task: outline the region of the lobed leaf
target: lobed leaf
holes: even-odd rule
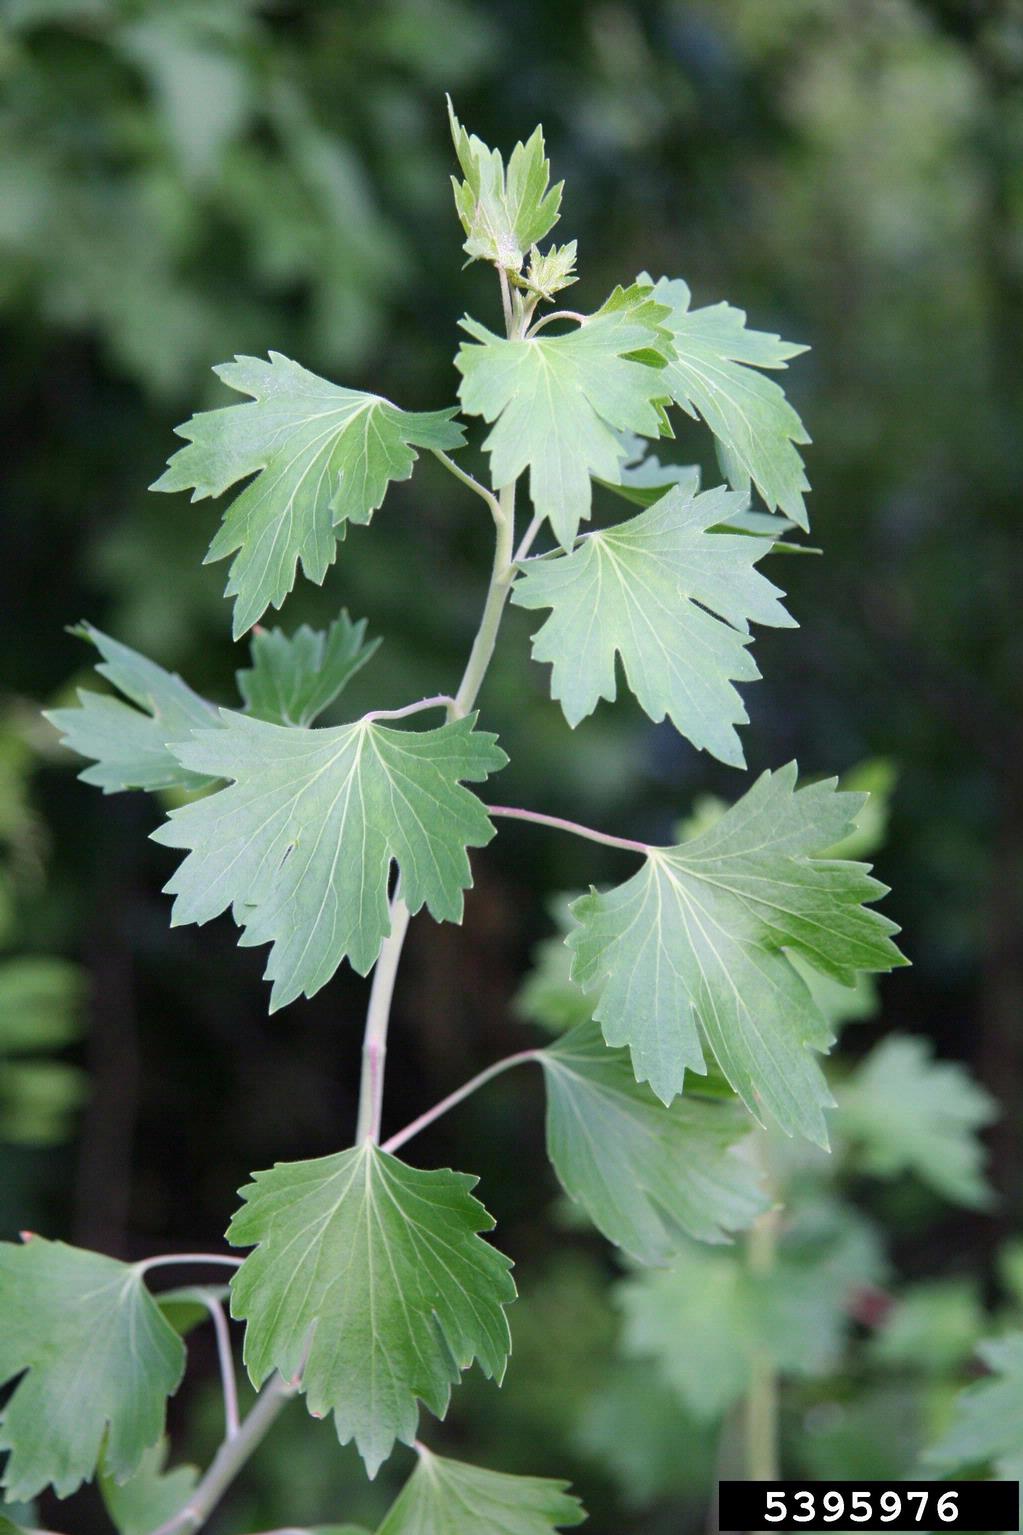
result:
[[[232,1313],[246,1320],[245,1359],[254,1384],[260,1385],[275,1369],[289,1379],[299,1374],[310,1412],[319,1417],[332,1410],[341,1444],[354,1439],[372,1477],[398,1439],[410,1445],[415,1439],[419,1398],[435,1415],[444,1416],[453,1385],[475,1358],[487,1375],[501,1378],[511,1342],[504,1308],[516,1297],[508,1260],[478,1236],[494,1222],[470,1192],[477,1180],[461,1173],[413,1169],[368,1142],[332,1157],[274,1166],[241,1191],[244,1204],[231,1223],[227,1238],[236,1246],[255,1246],[232,1281]]]
[[[694,497],[677,488],[625,523],[586,535],[572,553],[525,562],[511,601],[528,609],[553,610],[533,639],[533,658],[553,664],[551,691],[573,728],[596,708],[599,699],[616,700],[616,657],[620,657],[627,683],[650,718],[657,723],[667,717],[693,744],[735,767],[745,763],[735,725],[749,720],[733,681],[758,679],[760,673],[748,651],[750,620],[777,627],[794,626],[776,588],[753,567],[772,547],[768,540],[710,531],[743,508],[745,498],[718,488]]]
[[[200,413],[176,429],[189,444],[175,453],[152,489],[162,491],[193,490],[192,500],[219,496],[243,479],[255,476],[232,502],[206,557],[209,563],[234,554],[226,594],[235,597],[234,635],[236,639],[261,618],[268,606],[279,608],[294,585],[299,562],[310,580],[321,585],[348,523],[367,524],[382,502],[390,482],[410,478],[419,447],[442,450],[460,447],[465,439],[451,409],[429,413],[405,412],[378,395],[347,389],[323,379],[273,351],[268,361],[242,355],[214,370],[229,387],[251,397],[251,402]]]
[[[272,944],[265,974],[272,982],[271,1011],[322,988],[346,956],[361,975],[371,970],[390,927],[388,888],[392,859],[399,868],[403,898],[413,913],[425,906],[437,920],[461,921],[464,890],[472,884],[467,848],[484,846],[495,833],[485,809],[461,781],[481,781],[507,762],[492,734],[473,731],[475,715],[426,731],[392,730],[367,718],[346,726],[314,730],[276,725],[223,711],[224,729],[204,732],[176,751],[185,767],[231,781],[230,786],[173,812],[153,840],[190,851],[165,888],[175,895],[173,924],[204,923],[231,906],[245,946]]]
[[[952,1422],[937,1444],[927,1451],[925,1458],[930,1465],[945,1471],[990,1464],[997,1476],[1018,1481],[1023,1468],[1023,1332],[1011,1332],[1002,1337],[988,1339],[978,1345],[977,1354],[991,1374],[961,1392],[956,1402]]]
[[[747,1390],[755,1360],[766,1356],[781,1374],[814,1378],[834,1369],[853,1325],[848,1300],[857,1290],[883,1278],[883,1265],[873,1233],[843,1207],[829,1205],[825,1209],[800,1211],[807,1231],[792,1215],[773,1269],[769,1273],[753,1272],[741,1250],[710,1249],[686,1242],[670,1268],[648,1270],[625,1279],[616,1289],[624,1317],[622,1348],[626,1356],[650,1363],[696,1419],[706,1421],[722,1417]]]
[[[182,1509],[197,1484],[199,1473],[193,1465],[182,1465],[169,1470],[164,1469],[169,1446],[165,1440],[146,1451],[138,1469],[126,1482],[119,1483],[107,1473],[100,1476],[99,1486],[107,1512],[119,1535],[150,1535]]]
[[[302,624],[290,637],[278,628],[254,632],[251,643],[252,667],[237,672],[237,682],[248,713],[256,718],[282,725],[310,726],[333,702],[379,648],[380,639],[365,643],[366,619],[353,623],[344,609],[325,634]]]
[[[377,1535],[552,1535],[556,1530],[577,1526],[587,1517],[578,1499],[569,1493],[565,1482],[550,1479],[500,1473],[434,1455],[419,1444],[419,1464],[378,1528]]]
[[[793,952],[843,985],[852,985],[858,971],[886,971],[906,962],[891,939],[895,925],[866,906],[887,892],[860,864],[813,856],[850,830],[864,797],[836,792],[833,779],[796,791],[796,764],[761,775],[751,789],[715,824],[677,847],[651,848],[641,870],[621,886],[583,896],[571,908],[579,927],[567,939],[575,954],[572,977],[586,989],[601,984],[596,1014],[609,1045],[630,1047],[635,1073],[667,1104],[683,1089],[686,1070],[705,1073],[704,1040],[736,1093],[759,1121],[772,1116],[787,1133],[798,1133],[825,1146],[827,1138],[822,1108],[833,1101],[813,1052],[829,1048],[833,1031],[788,957]]]
[[[531,495],[536,511],[549,519],[559,543],[570,550],[581,521],[591,516],[591,476],[617,483],[628,450],[618,434],[624,431],[660,436],[667,430],[662,403],[668,397],[663,364],[670,351],[661,323],[668,311],[649,299],[649,290],[638,286],[614,292],[603,308],[568,334],[513,340],[500,338],[475,321],[464,318],[462,326],[474,340],[461,346],[454,360],[463,377],[459,393],[464,410],[494,424],[483,446],[489,452],[494,486],[504,487],[529,468]]]
[[[920,1038],[892,1035],[881,1041],[859,1065],[844,1088],[837,1118],[840,1131],[852,1143],[854,1157],[865,1171],[886,1178],[908,1170],[949,1201],[980,1210],[991,1205],[993,1194],[982,1172],[985,1152],[978,1133],[998,1115],[995,1102],[959,1063],[935,1061],[930,1043]]]
[[[706,1242],[728,1241],[728,1233],[749,1226],[766,1207],[756,1167],[741,1156],[737,1146],[749,1133],[749,1124],[733,1104],[686,1099],[667,1106],[634,1078],[627,1051],[609,1049],[595,1024],[581,1024],[539,1055],[547,1086],[547,1152],[566,1192],[579,1203],[606,1237],[644,1264],[664,1264],[678,1251],[685,1234]]]
[[[756,369],[780,369],[808,348],[783,341],[776,335],[747,329],[745,313],[724,302],[696,310],[690,308],[690,291],[685,281],[662,278],[653,287],[653,298],[670,310],[664,321],[675,348],[664,377],[673,400],[691,416],[701,416],[716,437],[721,468],[736,491],[748,492],[752,480],[770,510],[779,509],[803,529],[808,525],[803,493],[810,488],[797,447],[811,440],[779,385]],[[645,273],[638,281],[651,281]]]
[[[506,168],[501,154],[461,126],[448,97],[448,110],[452,138],[465,181],[451,178],[456,208],[467,237],[463,247],[471,259],[483,259],[517,275],[523,264],[525,252],[545,237],[558,219],[563,182],[549,187],[549,164],[545,152],[542,128],[538,126],[525,144],[517,142]]]
[[[4,1488],[9,1501],[29,1500],[49,1484],[63,1498],[94,1475],[101,1457],[112,1478],[123,1482],[137,1471],[147,1450],[159,1442],[164,1428],[166,1399],[179,1385],[186,1357],[183,1344],[146,1289],[139,1270],[101,1255],[33,1236],[21,1245],[0,1243],[0,1384],[24,1373],[0,1414],[0,1448],[11,1451],[4,1472]]]
[[[127,789],[202,788],[210,782],[209,776],[186,769],[170,750],[170,743],[190,739],[194,730],[216,729],[220,722],[218,710],[192,690],[177,674],[171,673],[85,622],[72,631],[95,646],[104,658],[96,668],[129,702],[92,691],[78,690],[79,706],[48,711],[45,716],[61,733],[66,747],[94,761],[78,775],[83,781],[101,788],[107,794]]]

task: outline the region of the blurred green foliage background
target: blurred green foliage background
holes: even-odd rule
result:
[[[852,1172],[847,1188],[889,1256],[847,1260],[865,1299],[827,1353],[828,1382],[798,1387],[786,1417],[794,1469],[882,1477],[907,1465],[941,1409],[933,1379],[961,1380],[988,1309],[1018,1306],[1023,1038],[1023,811],[1018,438],[1023,385],[1023,6],[1016,0],[558,0],[344,0],[5,0],[0,7],[0,268],[5,484],[0,551],[0,1206],[5,1236],[26,1225],[122,1256],[218,1243],[241,1181],[271,1160],[334,1151],[352,1132],[365,985],[350,976],[268,1020],[259,952],[236,950],[231,926],[168,931],[167,854],[146,841],[158,810],[140,794],[106,800],[80,784],[39,715],[90,662],[64,626],[84,616],[219,697],[244,659],[230,641],[223,568],[200,565],[218,511],[147,494],[187,414],[225,398],[209,367],[237,352],[283,351],[325,375],[423,410],[453,402],[455,323],[465,309],[493,324],[498,303],[492,273],[462,265],[443,92],[470,128],[505,149],[543,120],[555,176],[567,180],[559,237],[580,239],[581,308],[642,268],[687,278],[699,303],[729,298],[758,326],[812,344],[786,384],[809,429],[815,557],[773,562],[801,630],[759,634],[746,749],[753,771],[795,758],[811,774],[882,758],[897,780],[879,870],[915,966],[883,984],[880,1015],[845,1037],[853,1056],[895,1027],[970,1065],[1001,1109],[988,1138],[997,1204],[965,1213],[909,1178],[878,1185]],[[700,1528],[705,1488],[730,1449],[673,1391],[615,1353],[621,1310],[607,1295],[617,1265],[594,1235],[563,1222],[544,1159],[538,1084],[507,1078],[417,1143],[417,1158],[477,1172],[520,1276],[513,1366],[503,1392],[470,1380],[431,1443],[505,1469],[573,1475],[598,1535]],[[416,922],[400,978],[386,1116],[391,1129],[531,1033],[511,1005],[532,944],[549,932],[547,898],[614,872],[602,851],[522,829],[474,858],[477,886],[462,930]],[[354,530],[322,590],[299,584],[284,620],[326,622],[343,603],[386,641],[345,707],[387,706],[453,687],[477,617],[491,536],[484,510],[427,461],[365,531]],[[481,705],[512,756],[501,797],[662,841],[702,791],[737,797],[743,782],[622,701],[569,733],[528,653],[529,616],[513,610]],[[226,1530],[375,1517],[394,1481],[368,1490],[352,1454],[294,1408],[221,1516]],[[199,1458],[218,1434],[213,1343],[196,1335],[194,1369],[171,1418]],[[43,1514],[58,1529],[100,1529],[100,1504],[91,1494]],[[902,1288],[900,1332],[877,1326]]]

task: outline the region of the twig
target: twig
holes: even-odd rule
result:
[[[412,1121],[401,1130],[384,1142],[381,1149],[392,1153],[478,1089],[497,1076],[514,1067],[538,1059],[539,1050],[526,1050],[505,1058],[485,1069]]]
[[[564,831],[600,844],[646,855],[651,851],[650,844],[601,832],[570,820],[514,807],[489,805],[485,807],[491,816],[527,821]]]

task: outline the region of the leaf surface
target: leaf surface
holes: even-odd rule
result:
[[[104,659],[95,667],[123,696],[123,700],[90,690],[78,690],[79,706],[49,711],[45,716],[61,733],[65,746],[94,762],[80,773],[81,780],[111,793],[127,789],[202,788],[211,781],[208,776],[185,769],[170,750],[170,743],[189,740],[194,730],[216,728],[220,723],[218,710],[188,687],[185,681],[85,622],[73,631],[96,647]]]
[[[145,1452],[138,1470],[125,1482],[120,1484],[108,1474],[100,1476],[100,1488],[106,1510],[120,1535],[150,1535],[183,1508],[198,1480],[197,1467],[183,1464],[170,1470],[164,1470],[168,1447],[164,1440]]]
[[[567,941],[574,952],[573,978],[586,989],[603,984],[595,1014],[610,1045],[630,1047],[635,1073],[667,1104],[683,1089],[686,1070],[705,1073],[704,1040],[729,1082],[758,1120],[773,1117],[785,1131],[827,1144],[822,1108],[833,1101],[814,1055],[832,1043],[830,1026],[787,956],[792,951],[842,984],[851,985],[858,971],[888,970],[906,962],[893,943],[894,923],[866,907],[886,892],[863,865],[812,856],[838,841],[852,825],[864,797],[835,791],[833,779],[796,790],[796,764],[765,774],[710,828],[676,847],[651,848],[638,874],[608,892],[584,895],[571,908],[578,925]]]
[[[501,339],[471,318],[461,322],[473,341],[461,345],[454,361],[463,377],[459,392],[464,410],[494,424],[484,444],[490,456],[493,484],[503,488],[529,468],[531,494],[536,512],[548,518],[559,542],[568,550],[577,535],[580,521],[591,516],[592,476],[615,483],[628,451],[617,434],[625,430],[658,437],[665,429],[662,403],[667,397],[663,364],[668,344],[660,323],[667,311],[647,298],[647,289],[616,290],[603,308],[568,334],[517,340]]]
[[[557,1530],[579,1525],[586,1517],[579,1501],[567,1491],[567,1483],[550,1479],[499,1473],[435,1455],[419,1446],[420,1462],[377,1531],[377,1535],[552,1535]]]
[[[690,307],[690,291],[685,281],[662,278],[653,287],[653,297],[671,311],[664,322],[672,337],[675,354],[665,373],[672,398],[692,416],[701,416],[716,437],[721,468],[735,489],[747,492],[752,480],[770,510],[779,509],[805,530],[808,525],[803,493],[809,489],[798,447],[811,440],[780,386],[759,369],[781,369],[807,348],[783,341],[776,335],[747,329],[745,314],[725,302],[695,310]]]
[[[146,1450],[158,1442],[163,1432],[167,1396],[176,1390],[184,1368],[184,1347],[144,1286],[139,1270],[103,1256],[34,1236],[21,1245],[0,1243],[0,1384],[26,1371],[0,1414],[0,1448],[11,1451],[4,1473],[5,1494],[11,1502],[30,1499],[50,1483],[62,1498],[94,1475],[101,1453],[112,1477],[122,1481],[137,1471]]]
[[[1023,1332],[1012,1332],[1002,1337],[988,1339],[978,1345],[977,1353],[991,1374],[961,1392],[956,1402],[952,1422],[938,1443],[928,1450],[925,1458],[932,1465],[947,1471],[990,1464],[996,1476],[1012,1480],[1019,1479],[1023,1470]]]
[[[237,681],[249,715],[276,724],[309,726],[333,703],[352,678],[369,661],[379,646],[381,640],[365,641],[366,619],[353,623],[345,610],[325,633],[303,625],[290,635],[277,628],[254,632],[251,644],[252,667],[238,672]]]
[[[651,1269],[627,1278],[616,1289],[624,1317],[622,1347],[626,1356],[650,1362],[695,1417],[704,1421],[721,1417],[747,1390],[755,1360],[765,1354],[781,1374],[814,1378],[834,1369],[852,1327],[848,1298],[858,1289],[884,1277],[883,1263],[873,1233],[844,1208],[830,1205],[789,1215],[789,1225],[771,1273],[752,1273],[743,1251],[685,1244],[670,1268]]]
[[[299,561],[309,579],[321,585],[348,523],[367,524],[382,502],[391,481],[409,479],[419,448],[446,450],[462,446],[463,430],[453,422],[454,409],[428,413],[405,412],[378,395],[347,389],[323,379],[273,351],[267,360],[242,355],[214,370],[228,386],[252,400],[198,414],[175,430],[189,444],[175,453],[152,489],[162,491],[193,490],[192,500],[219,496],[243,479],[255,476],[232,502],[207,555],[208,562],[234,555],[226,595],[235,597],[234,638],[239,638],[272,605],[278,609],[294,585]]]
[[[980,1209],[990,1206],[993,1194],[982,1172],[985,1152],[978,1133],[998,1115],[994,1101],[959,1063],[935,1060],[927,1040],[893,1034],[880,1042],[857,1068],[842,1092],[837,1120],[841,1133],[853,1143],[855,1156],[863,1170],[885,1178],[909,1171],[945,1198],[957,1204]]]
[[[735,725],[749,719],[733,682],[755,680],[760,673],[748,650],[750,620],[780,628],[794,625],[775,588],[754,566],[771,548],[768,540],[708,531],[744,507],[744,497],[718,488],[693,497],[677,488],[629,521],[586,535],[572,553],[527,561],[511,595],[514,603],[531,610],[551,608],[552,612],[533,638],[533,658],[552,665],[551,691],[573,728],[596,708],[599,699],[616,700],[616,657],[620,657],[627,683],[650,718],[657,723],[667,717],[695,746],[736,767],[745,763]]]
[[[482,804],[461,782],[483,780],[507,761],[491,734],[473,731],[473,716],[426,731],[392,730],[367,719],[331,730],[283,727],[223,711],[224,729],[204,733],[176,751],[187,768],[232,781],[228,787],[171,813],[168,822],[152,835],[163,845],[191,850],[165,888],[176,896],[173,923],[205,923],[232,905],[245,945],[272,944],[265,977],[273,981],[272,1010],[323,987],[346,956],[361,975],[369,972],[390,929],[388,883],[392,859],[400,870],[403,898],[413,913],[425,906],[437,920],[461,920],[463,892],[472,882],[466,848],[486,845],[495,831]]]
[[[546,236],[558,219],[563,182],[551,187],[542,128],[538,126],[525,144],[517,142],[506,168],[500,152],[487,146],[477,135],[468,133],[459,122],[448,98],[448,110],[452,137],[464,180],[451,177],[456,208],[466,234],[464,249],[471,260],[482,259],[516,275],[522,266],[526,251]]]
[[[445,1414],[452,1386],[475,1359],[488,1376],[502,1377],[510,1342],[504,1308],[516,1296],[509,1261],[477,1234],[492,1229],[493,1220],[470,1192],[477,1180],[462,1173],[413,1169],[369,1143],[331,1157],[287,1164],[254,1175],[227,1235],[234,1246],[256,1245],[232,1281],[232,1313],[246,1320],[245,1361],[257,1386],[276,1368],[289,1380],[300,1371],[309,1411],[319,1417],[332,1410],[341,1444],[354,1439],[372,1477],[397,1440],[411,1444],[415,1438],[419,1399],[438,1417]]]
[[[707,1242],[727,1242],[729,1233],[749,1226],[766,1205],[755,1166],[739,1154],[737,1146],[749,1133],[749,1123],[735,1105],[686,1098],[667,1107],[645,1086],[636,1082],[627,1051],[608,1048],[594,1024],[583,1024],[539,1054],[547,1086],[547,1144],[549,1157],[566,1192],[583,1207],[606,1237],[644,1264],[665,1264],[679,1248],[683,1233]]]

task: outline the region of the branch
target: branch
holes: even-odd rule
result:
[[[236,1377],[228,1322],[223,1306],[216,1295],[201,1288],[198,1293],[211,1318],[215,1334],[225,1413],[225,1439],[230,1442],[237,1436],[240,1426]]]
[[[143,1274],[154,1268],[176,1265],[215,1265],[239,1268],[244,1260],[232,1256],[201,1253],[181,1253],[160,1255],[142,1260],[133,1265],[138,1273]]]
[[[434,708],[441,708],[450,709],[454,701],[450,695],[434,695],[416,702],[391,710],[383,709],[370,711],[362,717],[364,721],[370,721],[390,719],[399,719]]]
[[[180,1530],[194,1531],[203,1525],[218,1502],[255,1450],[286,1403],[296,1392],[299,1382],[288,1383],[279,1375],[275,1375],[263,1391],[233,1437],[223,1442],[206,1472],[181,1510],[153,1531],[151,1535],[171,1535]]]
[[[544,514],[537,513],[533,518],[527,528],[520,543],[512,556],[512,563],[516,566],[525,559],[544,521]]]
[[[382,946],[374,972],[364,1034],[356,1142],[378,1140],[381,1121],[388,1026],[396,974],[411,914],[398,893],[391,905],[391,929]]]
[[[454,475],[486,499],[494,517],[496,534],[492,573],[481,619],[458,690],[447,706],[449,719],[464,718],[472,709],[493,654],[500,623],[515,573],[512,557],[514,541],[515,482],[502,488],[497,497],[468,476],[446,454],[435,454]],[[391,906],[391,929],[378,957],[372,983],[364,1035],[356,1135],[356,1142],[378,1141],[382,1112],[387,1035],[396,974],[411,917],[398,889]],[[507,277],[502,270],[500,276],[508,337],[522,337],[529,316],[514,318]]]
[[[568,310],[556,310],[545,315],[533,325],[527,334],[527,339],[531,339],[537,335],[541,329],[555,321],[563,320],[575,322],[580,325],[584,324],[588,317],[579,312]]]
[[[535,1060],[539,1057],[540,1051],[531,1049],[506,1057],[485,1069],[412,1121],[401,1130],[384,1142],[381,1149],[392,1153],[478,1089],[497,1076],[518,1065]]]
[[[566,832],[603,845],[646,855],[650,852],[650,845],[640,841],[613,836],[566,819],[519,808],[489,805],[485,807],[490,815],[500,817],[531,822]]]

